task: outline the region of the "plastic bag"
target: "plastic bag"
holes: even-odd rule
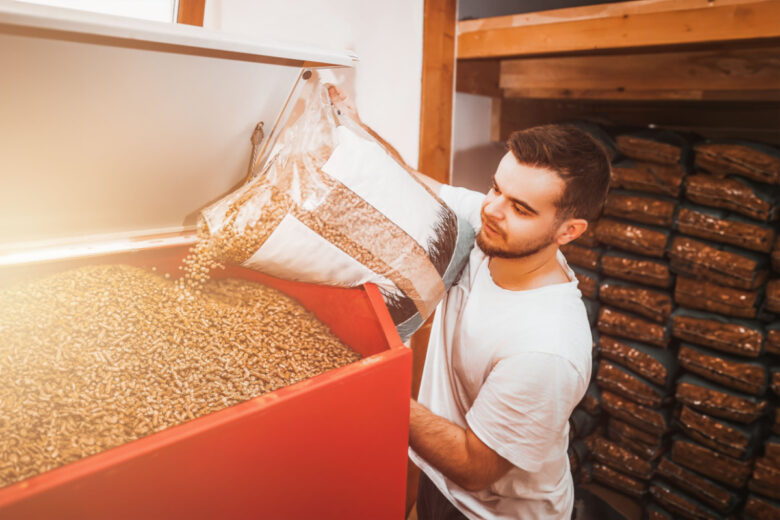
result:
[[[721,176],[736,174],[759,182],[771,184],[780,184],[780,149],[763,144],[740,141],[723,140],[700,143],[695,146],[695,165],[716,175]]]
[[[762,361],[750,361],[686,344],[682,344],[679,349],[678,356],[681,367],[704,378],[733,389],[753,395],[759,396],[763,395],[767,387],[768,373],[766,363]]]
[[[676,221],[676,228],[679,232],[689,235],[765,253],[769,253],[772,249],[775,238],[775,231],[772,226],[766,224],[758,223],[737,215],[730,215],[727,211],[688,204],[684,204],[679,209]]]
[[[679,339],[710,347],[721,351],[753,358],[760,356],[763,351],[764,341],[764,335],[760,323],[755,321],[735,320],[710,313],[681,308],[677,308],[672,315],[672,335]]]
[[[203,221],[220,260],[233,262],[285,279],[348,287],[370,282],[378,285],[401,337],[407,339],[432,312],[465,263],[475,236],[469,223],[459,221],[453,212],[433,193],[415,178],[377,141],[348,116],[340,114],[332,105],[326,88],[315,74],[303,83],[300,97],[289,111],[289,117],[254,178],[202,212]]]

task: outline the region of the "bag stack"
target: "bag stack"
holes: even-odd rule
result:
[[[603,394],[601,406],[606,416],[606,434],[602,437],[591,439],[594,480],[638,499],[643,497],[667,446],[672,423],[672,403],[677,361],[670,334],[669,320],[674,308],[672,293],[674,278],[664,257],[668,245],[688,162],[689,147],[683,139],[673,134],[648,131],[618,135],[615,146],[626,158],[614,163],[610,189],[602,216],[594,227],[596,240],[603,249],[599,264],[600,277],[597,295],[600,305],[597,323],[599,349],[598,363],[593,378]]]
[[[771,149],[742,143],[701,142],[694,147],[695,173],[685,179],[684,202],[680,205],[667,253],[672,271],[677,275],[673,297],[679,308],[672,314],[672,335],[679,344],[677,354],[682,373],[676,384],[675,423],[680,432],[673,437],[670,453],[661,462],[649,492],[654,500],[673,514],[690,518],[721,518],[740,510],[745,517],[763,518],[774,497],[766,495],[768,471],[751,480],[757,458],[764,450],[766,423],[772,399],[768,391],[772,362],[764,353],[766,326],[773,318],[771,294],[770,254],[776,241],[777,185],[780,181],[780,154]],[[777,469],[777,460],[765,456],[766,467]],[[748,486],[755,495],[748,500]]]

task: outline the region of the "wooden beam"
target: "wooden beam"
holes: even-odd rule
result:
[[[629,49],[660,46],[725,42],[780,37],[780,0],[754,0],[723,5],[708,2],[712,6],[675,10],[604,16],[573,21],[479,30],[461,33],[458,37],[458,58],[489,58],[610,49]]]
[[[502,93],[499,86],[500,64],[499,60],[496,59],[492,60],[458,60],[456,67],[456,88],[457,92],[467,93],[495,97],[500,97]]]
[[[706,8],[716,6],[747,4],[754,3],[756,0],[637,0],[625,2],[605,3],[510,15],[458,21],[457,30],[458,34],[487,30],[540,25],[550,23],[569,22],[610,17],[645,14],[651,13]]]
[[[565,88],[555,89],[534,88],[530,89],[508,89],[503,91],[503,96],[507,98],[548,99],[615,100],[702,100],[725,101],[780,101],[780,90],[729,90],[717,91],[695,90],[626,90],[622,88],[610,89],[571,89]]]
[[[177,23],[184,24],[199,26],[203,26],[205,10],[205,0],[179,0],[179,5],[177,17]]]
[[[504,139],[513,131],[541,124],[560,122],[576,119],[587,119],[606,124],[641,126],[653,125],[674,130],[695,132],[705,137],[716,138],[740,138],[780,145],[780,102],[727,102],[705,101],[648,101],[640,102],[606,101],[509,99],[504,97],[502,105],[499,138]]]
[[[426,0],[424,5],[423,56],[419,159],[418,170],[443,183],[448,183],[450,178],[450,164],[452,133],[452,121],[454,88],[456,0]]]
[[[698,51],[672,51],[618,55],[587,55],[572,57],[549,57],[502,60],[499,86],[503,89],[548,89],[645,91],[666,90],[684,91],[689,90],[756,90],[780,88],[780,46],[768,47]]]
[[[443,183],[449,183],[451,171],[452,132],[455,62],[455,32],[457,16],[457,0],[425,0],[423,23],[423,51],[419,159],[418,170]],[[416,398],[425,361],[432,317],[411,339],[410,344],[413,354],[412,379],[413,383],[412,394]],[[416,500],[419,470],[409,459],[407,474],[406,510],[408,514]]]

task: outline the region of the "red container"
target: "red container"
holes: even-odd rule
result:
[[[297,299],[363,357],[360,361],[53,470],[0,489],[0,519],[90,519],[209,518],[330,519],[403,519],[407,454],[411,364],[412,354],[401,342],[377,288],[373,284],[351,290],[279,280],[242,268],[233,267],[213,273],[215,277],[238,277],[267,284]],[[174,273],[185,251],[178,247],[6,268],[0,273],[2,283],[86,264],[105,263],[128,263],[140,266],[157,266],[158,271]]]

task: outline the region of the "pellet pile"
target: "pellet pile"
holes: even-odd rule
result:
[[[233,279],[206,281],[208,267],[196,260],[184,265],[189,275],[179,282],[140,268],[123,265],[88,266],[0,290],[0,487],[15,482],[241,402],[357,360],[361,356],[339,341],[326,327],[298,303],[274,289],[245,280]]]
[[[595,226],[595,234],[566,249],[566,258],[577,267],[583,296],[601,301],[594,336],[599,340],[593,379],[600,388],[600,398],[592,389],[581,405],[602,410],[607,420],[594,426],[583,457],[593,479],[643,501],[647,518],[722,518],[738,513],[747,518],[780,518],[780,458],[776,452],[780,425],[780,369],[777,364],[780,353],[780,264],[776,260],[780,243],[777,233],[780,151],[757,144],[700,142],[691,147],[682,137],[663,131],[644,131],[616,136],[616,147],[629,160],[617,157],[605,212]]]

